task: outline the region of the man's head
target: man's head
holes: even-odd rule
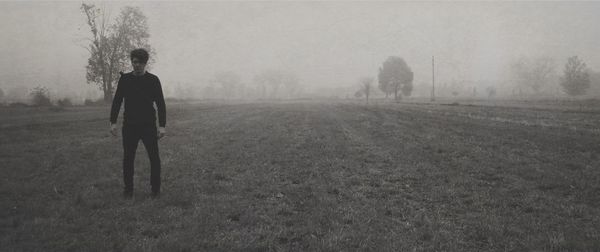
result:
[[[145,49],[141,48],[133,50],[132,50],[130,54],[130,57],[134,71],[137,74],[143,74],[145,70],[146,64],[149,58],[149,54],[148,53]]]

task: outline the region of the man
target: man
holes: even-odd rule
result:
[[[151,166],[151,189],[153,197],[157,197],[160,193],[161,177],[160,179],[161,168],[158,145],[158,139],[162,138],[166,133],[165,127],[166,123],[166,109],[161,84],[159,78],[155,75],[148,73],[145,69],[149,56],[148,52],[143,49],[134,49],[130,54],[133,71],[125,74],[121,74],[114,97],[111,109],[110,118],[110,131],[113,136],[117,136],[117,128],[116,124],[121,104],[125,100],[122,132],[124,156],[123,161],[124,197],[129,198],[133,197],[133,188],[134,160],[139,140],[142,140],[150,160]],[[158,111],[159,128],[157,133],[156,122],[156,112],[152,103],[155,103]]]

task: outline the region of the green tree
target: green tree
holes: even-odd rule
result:
[[[393,92],[395,100],[401,99],[401,96],[398,95],[398,92],[405,88],[408,94],[412,91],[413,73],[411,69],[401,57],[391,56],[387,58],[382,67],[380,67],[378,77],[379,84],[379,88],[385,93],[387,98],[389,93]]]
[[[587,73],[586,64],[576,56],[570,57],[565,65],[563,78],[562,76],[561,81],[561,85],[565,93],[572,96],[576,96],[585,94],[587,89],[590,87],[590,77],[588,71]]]
[[[150,46],[148,42],[149,37],[147,19],[139,8],[127,6],[123,8],[115,20],[113,24],[110,24],[109,16],[105,10],[94,5],[82,3],[81,9],[86,16],[92,34],[91,43],[87,48],[90,54],[88,61],[86,77],[88,83],[97,85],[104,92],[104,102],[111,102],[113,96],[113,92],[119,77],[119,72],[129,67],[129,52],[136,48],[144,48],[150,52],[151,56],[150,66],[154,59],[155,52]]]

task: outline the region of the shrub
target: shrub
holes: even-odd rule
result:
[[[68,98],[62,98],[64,99],[60,99],[57,101],[57,105],[61,107],[69,107],[73,106],[72,101]]]
[[[565,93],[572,96],[577,96],[585,94],[587,89],[589,89],[590,85],[590,77],[589,73],[586,69],[586,64],[576,56],[574,56],[569,58],[565,66],[564,71],[564,75],[561,79],[560,85],[562,86]]]
[[[35,106],[52,106],[52,104],[49,96],[49,92],[47,88],[42,86],[39,86],[35,88],[30,92],[30,95],[32,99],[32,105]]]
[[[104,99],[99,99],[95,101],[91,99],[86,98],[84,101],[84,105],[87,106],[94,106],[103,105],[105,104],[103,100]]]
[[[11,102],[13,103],[9,103],[8,106],[11,107],[29,107],[29,105],[25,103],[21,102]]]

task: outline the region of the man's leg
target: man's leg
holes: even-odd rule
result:
[[[157,132],[156,127],[148,127],[144,129],[142,139],[144,145],[151,163],[151,176],[150,180],[153,194],[156,195],[160,193],[161,179],[161,163],[159,155]]]
[[[133,190],[134,161],[137,148],[139,140],[139,133],[136,128],[131,126],[123,125],[122,129],[123,147],[124,152],[123,165],[124,194],[132,194]]]

